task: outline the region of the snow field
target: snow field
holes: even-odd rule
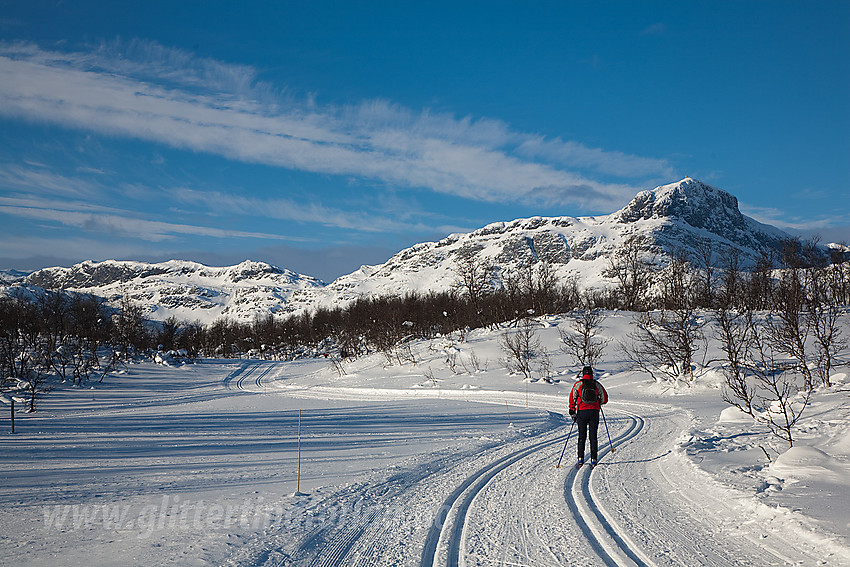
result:
[[[554,468],[570,425],[562,416],[575,370],[558,350],[560,318],[546,318],[538,329],[555,371],[552,384],[507,374],[499,360],[498,331],[484,330],[414,344],[415,364],[389,365],[380,353],[347,363],[341,376],[325,358],[284,363],[247,360],[211,361],[185,366],[133,365],[90,389],[60,387],[45,398],[42,412],[20,416],[18,436],[0,435],[4,458],[0,463],[0,540],[9,563],[109,565],[116,562],[151,565],[684,565],[850,565],[848,485],[850,414],[844,373],[834,374],[834,388],[817,390],[797,433],[798,447],[788,452],[762,427],[730,410],[720,399],[718,367],[699,368],[694,385],[659,383],[627,370],[612,343],[597,373],[612,398],[604,413],[617,451],[610,454],[604,424],[599,427],[601,465],[574,470],[576,431],[572,432],[561,470]],[[629,316],[612,312],[604,323],[604,335],[615,340],[628,332]],[[298,409],[302,409],[302,495],[295,493]]]
[[[435,403],[312,401],[237,389],[238,379],[273,367],[278,377],[315,370],[317,361],[281,365],[223,361],[174,368],[146,364],[130,366],[130,371],[90,389],[67,389],[45,399],[44,411],[19,418],[18,434],[0,437],[3,448],[0,531],[6,557],[11,563],[111,565],[117,556],[136,564],[219,564],[258,532],[304,522],[304,515],[318,499],[327,513],[313,523],[338,525],[359,517],[360,509],[339,498],[328,505],[324,496],[374,475],[381,477],[412,465],[432,452],[476,452],[546,423],[546,413],[515,411],[513,417],[515,428],[509,428],[504,408],[447,401]],[[311,495],[295,500],[297,409],[303,409],[303,455],[301,489]],[[256,388],[256,382],[246,379],[243,386]],[[392,513],[392,506],[379,503],[384,510]]]

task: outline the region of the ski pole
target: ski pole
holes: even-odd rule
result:
[[[601,407],[601,404],[600,407],[600,411],[602,415],[606,430],[609,440],[609,444],[611,448],[611,452],[614,453],[615,451],[615,447],[614,449],[613,444],[611,441],[610,433],[608,429],[607,422],[605,418],[604,412]]]
[[[556,468],[560,468],[562,460],[570,438],[573,428],[575,425],[575,421],[574,419],[567,437],[559,459]]]

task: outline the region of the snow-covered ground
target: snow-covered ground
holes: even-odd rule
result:
[[[342,374],[325,358],[290,363],[226,359],[179,366],[137,364],[86,389],[58,386],[34,415],[18,414],[15,436],[5,428],[0,438],[0,563],[38,565],[601,565],[850,565],[850,383],[846,367],[836,370],[833,389],[817,389],[796,433],[797,446],[790,451],[750,418],[736,414],[721,400],[717,368],[702,372],[694,385],[674,388],[627,370],[612,342],[597,373],[611,396],[604,425],[600,426],[601,464],[595,469],[575,469],[575,431],[569,438],[563,468],[555,467],[572,423],[562,415],[576,369],[559,349],[558,317],[542,321],[537,333],[551,360],[555,383],[527,382],[504,371],[497,339],[501,331],[475,330],[462,342],[453,336],[412,344],[416,363],[388,365],[380,353],[346,364]],[[615,340],[626,335],[630,315],[613,313],[603,323],[605,335]],[[301,415],[300,487],[298,451],[299,410]]]

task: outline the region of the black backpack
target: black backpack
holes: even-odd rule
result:
[[[580,396],[582,403],[588,404],[592,404],[598,401],[597,385],[594,379],[582,379],[581,390]]]

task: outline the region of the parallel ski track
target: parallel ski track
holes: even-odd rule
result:
[[[257,363],[253,363],[247,371],[240,374],[238,378],[235,386],[237,390],[245,390],[244,386],[245,380],[251,376],[259,367],[261,363],[255,362]]]
[[[568,436],[561,436],[555,439],[537,443],[511,453],[478,470],[457,487],[444,501],[427,535],[420,562],[420,567],[432,567],[437,564],[437,548],[442,537],[447,543],[448,549],[447,566],[452,567],[460,566],[460,554],[467,514],[476,497],[498,473],[522,459],[545,448],[565,442]],[[591,543],[592,547],[605,565],[616,566],[622,564],[608,552],[605,544],[592,527],[601,527],[616,544],[621,552],[640,567],[649,567],[610,523],[593,497],[589,486],[591,475],[571,467],[564,484],[564,498],[579,527]],[[639,434],[644,425],[644,419],[629,414],[630,426],[612,440],[618,444],[630,440]],[[583,510],[577,503],[573,485],[580,489],[589,509]],[[457,510],[453,522],[446,522],[451,509]],[[600,447],[600,458],[610,452],[609,445],[603,451]],[[577,436],[577,431],[570,436]]]
[[[229,390],[234,389],[245,391],[245,387],[246,381],[253,382],[258,389],[264,389],[263,380],[271,371],[275,367],[275,363],[269,362],[247,361],[239,368],[225,377],[222,383],[225,388]],[[262,367],[262,371],[258,372],[256,371]],[[232,386],[234,379],[236,383]]]
[[[264,387],[262,383],[263,378],[271,371],[274,366],[273,364],[268,364],[264,370],[257,378],[255,382],[258,388],[263,389]]]
[[[237,381],[236,388],[240,390],[245,390],[245,381],[249,379],[256,384],[257,388],[263,389],[262,381],[265,376],[273,369],[274,365],[273,363],[267,363],[263,365],[263,363],[258,362],[253,365],[249,371],[240,375]],[[255,372],[262,366],[266,366],[261,372],[257,373]],[[253,378],[252,376],[256,374]]]
[[[247,360],[244,364],[237,369],[226,376],[222,382],[222,385],[228,390],[232,389],[231,386],[231,382],[235,379],[241,379],[240,377],[245,374],[246,370],[251,369],[251,372],[255,368],[257,364]],[[237,384],[238,387],[238,381]]]
[[[612,525],[597,502],[590,488],[591,470],[584,474],[586,467],[579,469],[572,467],[564,482],[564,498],[579,527],[598,556],[608,566],[622,566],[623,561],[611,552],[610,543],[606,544],[598,530],[600,526],[617,547],[617,551],[639,567],[651,567],[640,556],[640,551],[632,548],[616,527]],[[637,436],[644,427],[644,419],[636,415],[626,415],[631,422],[625,431],[614,438],[613,442],[620,444]],[[611,444],[604,444],[605,439],[600,434],[600,466],[604,466],[603,457],[611,452]],[[579,497],[587,508],[579,505]]]
[[[323,549],[321,555],[313,559],[310,563],[310,567],[333,567],[340,565],[360,537],[369,525],[375,520],[378,515],[377,511],[369,511],[367,515],[347,528],[341,537],[334,538],[331,542],[330,546]],[[311,542],[308,540],[302,547],[309,546]]]
[[[427,535],[420,562],[420,567],[431,567],[435,565],[438,544],[442,533],[448,529],[446,536],[449,546],[449,553],[448,564],[452,567],[458,565],[463,530],[467,512],[476,495],[501,471],[523,458],[540,450],[566,441],[567,436],[561,436],[553,439],[537,443],[506,455],[473,473],[450,494],[444,501],[438,512]],[[454,522],[449,526],[446,521],[449,513],[454,508],[458,511]]]

